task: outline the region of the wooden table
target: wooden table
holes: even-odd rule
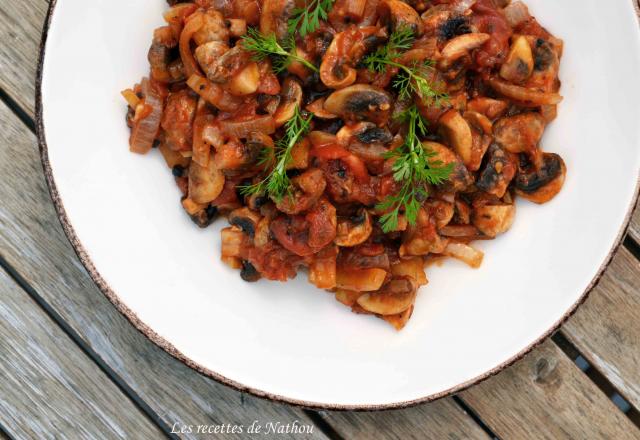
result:
[[[44,182],[34,131],[34,82],[40,35],[48,4],[46,0],[1,1],[0,10],[0,201],[0,438],[70,438],[216,438],[215,434],[196,434],[197,426],[243,425],[245,431],[255,421],[261,424],[297,422],[314,427],[312,435],[285,435],[281,437],[342,438],[459,438],[640,439],[640,211],[636,211],[629,232],[601,281],[583,306],[555,335],[521,361],[496,376],[453,397],[407,409],[382,412],[318,412],[269,402],[231,389],[199,375],[147,340],[120,314],[90,280],[63,233]],[[172,430],[192,424],[192,434],[172,434]]]

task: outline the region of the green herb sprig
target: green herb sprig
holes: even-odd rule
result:
[[[422,201],[427,198],[428,194],[425,184],[439,185],[447,180],[453,169],[453,164],[443,165],[441,161],[433,160],[435,153],[426,149],[418,137],[423,136],[427,133],[426,125],[416,106],[412,105],[399,116],[407,125],[407,132],[403,145],[387,153],[386,158],[396,159],[392,168],[394,180],[402,183],[402,187],[396,194],[388,196],[384,201],[378,204],[376,208],[383,211],[389,211],[380,217],[382,229],[386,233],[397,229],[401,209],[403,209],[407,220],[410,224],[415,224]]]
[[[399,99],[409,99],[414,93],[425,100],[429,100],[438,105],[447,98],[447,94],[437,91],[433,86],[432,81],[428,79],[433,68],[433,62],[429,60],[414,62],[408,65],[397,62],[401,55],[401,51],[410,49],[415,39],[413,31],[406,26],[393,32],[385,45],[378,47],[376,51],[366,56],[363,60],[363,64],[370,70],[376,72],[385,72],[389,66],[400,69],[392,84],[397,91]]]
[[[312,33],[320,27],[320,20],[327,20],[329,12],[333,6],[334,0],[312,0],[310,4],[305,4],[305,8],[296,8],[293,12],[293,14],[288,23],[289,33],[292,34],[298,31],[303,38],[308,34]]]
[[[301,63],[306,67],[315,72],[318,72],[318,68],[314,65],[296,53],[296,48],[294,36],[290,35],[283,42],[279,42],[276,36],[272,33],[267,35],[263,34],[254,28],[247,28],[247,34],[242,37],[243,41],[242,44],[244,49],[252,53],[254,60],[259,61],[263,60],[268,57],[272,60],[272,67],[275,73],[282,73],[294,60]]]
[[[298,141],[306,134],[310,127],[312,115],[305,117],[296,105],[293,117],[286,123],[284,136],[275,143],[275,165],[264,179],[254,184],[240,187],[241,194],[245,195],[260,194],[266,194],[277,201],[281,201],[286,194],[291,194],[291,183],[287,173],[287,165],[292,161],[291,151]],[[263,156],[261,163],[267,164],[271,155],[270,149]]]

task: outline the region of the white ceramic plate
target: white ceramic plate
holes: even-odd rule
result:
[[[631,0],[527,0],[531,11],[548,30],[566,41],[561,71],[563,101],[556,121],[547,129],[542,145],[564,157],[569,171],[564,189],[551,203],[541,206],[519,200],[515,226],[499,239],[478,244],[486,253],[483,266],[475,271],[453,260],[427,271],[431,283],[421,290],[412,319],[401,333],[379,319],[354,315],[329,294],[313,288],[303,276],[287,284],[265,281],[249,284],[219,261],[221,220],[205,231],[194,226],[179,205],[180,193],[159,154],[135,155],[128,152],[128,130],[124,122],[125,103],[118,93],[148,73],[146,54],[154,27],[161,26],[165,0],[58,0],[52,15],[41,74],[40,134],[45,169],[62,222],[79,255],[100,287],[131,321],[155,342],[196,369],[232,385],[275,399],[315,406],[350,408],[401,406],[437,398],[492,375],[521,356],[552,331],[577,307],[606,265],[626,226],[636,191],[640,161],[640,45],[637,19]]]

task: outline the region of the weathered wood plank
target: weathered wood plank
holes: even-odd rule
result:
[[[619,440],[640,438],[640,431],[575,365],[553,342],[547,341],[518,363],[496,376],[464,392],[460,395],[478,414],[498,437],[509,439],[583,439],[590,438],[607,439],[614,438]]]
[[[31,117],[34,113],[34,82],[37,63],[37,55],[41,31],[48,6],[47,0],[32,0],[28,1],[4,1],[0,2],[0,63],[0,88],[4,89]]]
[[[640,243],[640,199],[636,206],[636,208],[631,220],[628,231],[629,236],[633,238],[637,243]]]
[[[636,408],[640,408],[640,264],[626,248],[621,248],[611,263],[610,267],[585,303],[562,329],[563,333],[578,349]]]
[[[490,437],[451,399],[444,399],[408,409],[379,412],[321,412],[322,417],[347,439],[407,439],[412,438],[435,439],[486,439]]]
[[[9,434],[17,438],[52,438],[56,436],[82,438],[162,438],[163,434],[110,380],[75,344],[4,271],[0,269],[0,373],[0,423]]]
[[[303,411],[285,405],[275,404],[234,391],[198,374],[170,356],[150,342],[127,321],[95,286],[81,265],[63,233],[46,188],[34,136],[2,103],[0,109],[0,126],[4,128],[0,133],[0,173],[3,177],[3,183],[0,187],[0,247],[6,260],[30,283],[49,304],[83,339],[168,425],[231,424],[249,424],[254,421],[287,423],[298,420],[304,423],[311,423]],[[314,428],[314,437],[323,438],[323,434]]]

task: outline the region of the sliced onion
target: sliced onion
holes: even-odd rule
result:
[[[197,73],[191,75],[187,81],[187,85],[210,104],[223,111],[230,112],[236,111],[242,102],[239,98],[235,97],[224,91],[220,85],[211,82]]]
[[[550,93],[542,92],[511,84],[505,82],[497,79],[490,79],[489,82],[490,86],[496,91],[504,96],[521,102],[525,104],[542,105],[552,105],[557,104],[563,100],[562,96],[556,93]]]
[[[201,99],[198,105],[198,110],[193,123],[193,133],[192,160],[205,168],[207,166],[210,158],[210,144],[205,139],[205,130],[215,127],[215,117],[207,111],[203,100]]]
[[[476,239],[482,236],[478,230],[475,226],[471,225],[448,225],[439,229],[439,233],[443,236],[461,238]]]
[[[143,154],[148,152],[152,147],[158,132],[162,115],[162,100],[158,93],[151,85],[149,79],[144,78],[141,85],[144,98],[143,103],[139,104],[145,106],[145,111],[146,115],[138,120],[134,120],[134,126],[131,132],[130,141],[130,151]]]
[[[484,255],[482,252],[464,243],[449,242],[446,247],[443,254],[460,260],[464,262],[473,268],[477,268],[481,265]]]
[[[191,40],[193,36],[204,24],[204,20],[201,13],[195,13],[190,16],[183,29],[180,35],[179,44],[179,48],[180,54],[184,67],[187,76],[191,76],[200,72],[199,68],[194,57],[191,47]]]
[[[244,120],[226,120],[220,122],[223,132],[228,135],[240,138],[246,138],[252,133],[256,133],[271,134],[275,132],[275,123],[273,117],[269,115],[266,115]]]
[[[503,9],[504,14],[507,21],[511,27],[515,27],[525,22],[531,17],[528,10],[527,6],[523,2],[519,1],[514,1]]]

